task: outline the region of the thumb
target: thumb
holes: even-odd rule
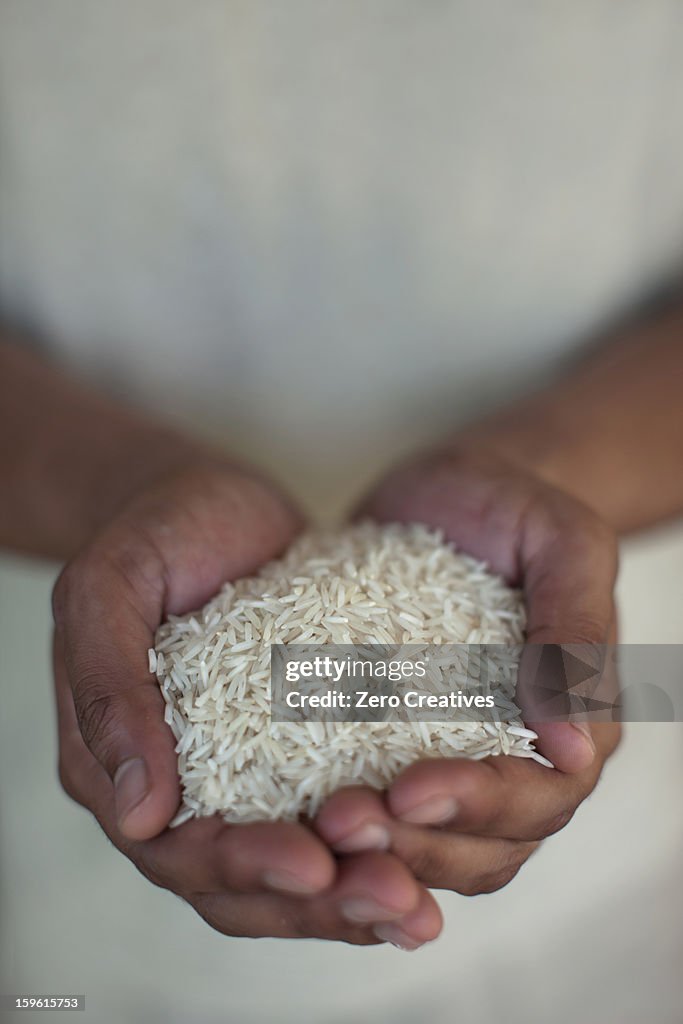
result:
[[[586,713],[585,693],[599,684],[603,691],[610,682],[604,674],[608,642],[613,642],[615,617],[613,591],[617,568],[616,545],[600,523],[550,537],[547,544],[536,536],[533,556],[524,567],[524,591],[527,604],[527,641],[520,664],[518,698],[525,720],[538,735],[538,749],[561,771],[574,774],[588,768],[596,758],[596,747],[591,730],[590,715]]]
[[[574,713],[578,709],[570,692],[563,658],[564,648],[560,643],[546,642],[525,645],[520,662],[517,692],[517,700],[525,723],[537,733],[536,748],[560,770],[572,774],[583,770],[591,765],[596,755],[596,750],[589,721],[575,718]],[[582,645],[581,661],[587,660],[587,645]],[[562,719],[572,715],[572,721]]]
[[[202,470],[160,484],[141,497],[103,531],[95,541],[62,572],[53,595],[54,615],[79,727],[85,743],[109,775],[114,789],[118,827],[124,836],[141,841],[162,832],[177,810],[180,795],[174,737],[164,718],[165,705],[155,677],[149,671],[147,653],[154,641],[154,632],[167,612],[180,613],[200,605],[227,580],[246,574],[281,551],[299,527],[299,518],[268,484],[230,470]]]
[[[120,832],[129,839],[142,840],[155,836],[165,828],[178,807],[180,796],[174,739],[164,720],[164,703],[155,678],[148,672],[147,651],[153,644],[153,629],[138,610],[139,598],[129,580],[114,562],[92,555],[76,562],[60,576],[53,598],[55,620],[81,734],[87,746],[106,771],[114,787],[116,815]],[[153,568],[148,564],[141,569],[150,574]]]

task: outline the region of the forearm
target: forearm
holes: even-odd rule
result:
[[[621,532],[629,532],[683,513],[683,306],[645,323],[636,325],[609,340],[556,385],[462,432],[455,442],[496,451],[584,501]]]
[[[211,460],[222,456],[144,415],[123,407],[67,376],[4,336],[0,342],[0,546],[29,553],[62,559],[71,556],[103,522],[110,518],[141,485],[199,458]]]

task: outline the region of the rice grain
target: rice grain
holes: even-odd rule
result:
[[[336,531],[310,532],[299,538],[281,559],[265,565],[257,575],[229,583],[200,610],[185,616],[171,616],[157,631],[154,648],[149,650],[149,670],[157,677],[167,708],[165,717],[174,734],[184,801],[171,825],[176,827],[192,817],[219,814],[229,823],[314,815],[325,798],[338,787],[354,783],[384,787],[407,765],[418,758],[463,756],[478,759],[501,754],[528,757],[549,765],[532,747],[537,734],[525,727],[519,714],[496,726],[464,714],[458,721],[274,722],[270,720],[270,643],[501,644],[513,648],[523,642],[525,619],[522,597],[475,559],[456,551],[440,534],[420,525],[379,525],[367,522]],[[514,711],[515,670],[504,664],[496,699]],[[464,677],[465,665],[450,664],[454,685]]]

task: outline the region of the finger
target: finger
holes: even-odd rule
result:
[[[437,937],[442,927],[441,913],[433,896],[415,882],[405,867],[388,854],[366,854],[345,858],[338,881],[330,892],[305,900],[297,900],[283,896],[236,896],[195,894],[190,900],[201,915],[217,930],[230,935],[268,935],[283,937],[333,939],[360,945],[375,944],[379,941],[390,941],[407,949],[413,949]],[[394,900],[393,907],[382,910],[383,917],[379,921],[349,920],[344,913],[346,902],[363,898],[370,899],[378,893],[385,900]],[[398,884],[405,885],[403,896],[396,903]],[[352,913],[358,913],[358,902],[351,904]],[[396,911],[411,906],[401,917]],[[391,930],[385,935],[380,933],[385,928]]]
[[[53,667],[58,736],[59,763],[58,767],[61,784],[69,796],[94,814],[97,819],[111,837],[108,826],[116,823],[113,786],[109,775],[86,746],[80,731],[73,700],[73,696],[67,675],[63,649],[64,645],[62,635],[56,629],[53,635]]]
[[[314,824],[319,835],[338,853],[368,849],[393,849],[395,817],[412,824],[443,826],[462,832],[520,840],[533,841],[556,832],[570,820],[578,805],[595,786],[604,760],[613,752],[619,737],[618,729],[607,723],[593,726],[598,756],[583,773],[571,776],[544,767],[528,759],[503,756],[482,761],[474,761],[462,758],[421,760],[406,768],[390,786],[386,795],[367,787],[347,787],[333,794],[320,809]]]
[[[525,645],[520,665],[517,701],[528,724],[537,734],[535,747],[550,757],[557,768],[567,773],[580,772],[581,756],[577,754],[577,733],[589,746],[600,767],[602,759],[614,752],[621,736],[621,721],[611,721],[620,703],[620,691],[616,660],[613,655],[616,630],[613,622],[608,635],[608,645]],[[568,676],[579,667],[579,685],[570,686]],[[539,710],[542,717],[540,721],[534,717]],[[561,721],[564,716],[571,717],[570,721]],[[586,679],[585,691],[580,684]]]
[[[181,799],[174,740],[164,720],[164,703],[155,678],[150,674],[146,659],[148,649],[153,643],[153,623],[148,616],[153,603],[140,596],[153,585],[147,581],[163,578],[161,567],[151,549],[141,546],[137,559],[126,566],[123,555],[104,556],[100,551],[85,557],[61,578],[55,598],[56,623],[79,727],[86,745],[113,782],[119,828],[129,839],[143,839],[161,832],[175,812]]]
[[[403,950],[412,951],[438,938],[443,926],[443,918],[437,902],[431,893],[422,888],[417,907],[398,921],[375,924],[373,928],[374,936]]]
[[[342,789],[333,794],[321,808],[314,822],[315,829],[335,851],[345,855],[341,863],[341,870],[345,871],[349,861],[358,862],[360,851],[382,851],[389,847],[397,830],[397,824],[388,813],[382,793],[367,787],[354,786]],[[419,886],[419,900],[416,908],[392,921],[388,914],[385,921],[375,912],[374,935],[404,950],[412,950],[437,937],[442,927],[441,911],[431,895]]]
[[[385,856],[380,861],[346,858],[336,889],[330,889],[324,897],[312,896],[310,900],[281,895],[226,893],[219,891],[229,880],[224,875],[225,865],[214,857],[205,858],[207,847],[216,834],[228,829],[214,819],[188,823],[180,829],[144,843],[131,843],[117,833],[111,781],[82,741],[57,642],[55,663],[61,755],[60,773],[70,794],[95,812],[102,826],[150,879],[185,896],[213,928],[230,935],[330,938],[363,945],[386,941],[411,950],[437,937],[442,927],[441,913],[433,897],[422,888],[398,860]],[[194,844],[187,850],[188,858],[181,857],[180,847],[171,853],[163,846],[166,837],[176,842],[192,828]],[[201,891],[216,886],[217,892],[198,891],[191,894],[182,890],[197,883]],[[360,916],[376,918],[376,923],[348,919]],[[176,855],[182,863],[173,864]]]
[[[371,789],[350,787],[333,794],[321,809],[315,823],[320,834],[337,850],[354,836],[363,837],[369,825],[380,828],[387,833],[392,853],[398,857],[426,887],[447,889],[467,895],[494,891],[510,881],[538,845],[536,841],[523,842],[457,834],[405,823],[390,816],[380,793]],[[485,762],[459,762],[478,770]],[[439,762],[421,762],[413,768],[432,765]],[[400,923],[409,931],[411,926]]]
[[[601,766],[613,747],[613,731],[605,729],[596,734],[597,757],[583,772],[567,775],[523,758],[501,756],[482,761],[469,761],[465,759],[436,759],[419,761],[407,768],[390,786],[387,796],[388,810],[402,821],[412,824],[445,827],[460,832],[518,840],[536,840],[554,833],[568,823],[578,806],[595,787]]]
[[[149,490],[120,516],[119,523],[127,542],[136,535],[159,552],[163,564],[163,612],[181,615],[204,604],[224,582],[248,575],[283,551],[302,527],[303,521],[298,512],[276,488],[250,471],[231,471],[222,466],[221,470],[201,468],[184,472],[180,487],[172,481]]]
[[[392,849],[410,869],[418,880],[430,889],[443,889],[467,896],[487,894],[497,891],[512,881],[524,863],[541,844],[537,841],[518,841],[457,834],[397,823],[392,836]]]
[[[93,811],[109,836],[153,883],[175,891],[254,891],[268,889],[301,895],[326,890],[336,875],[335,861],[328,849],[308,828],[296,823],[261,823],[231,827],[217,817],[194,820],[145,842],[130,842],[120,832],[116,818],[113,788],[107,773],[86,747],[81,736],[63,663],[61,637],[55,635],[55,675],[61,758],[60,775],[69,794]]]
[[[528,608],[528,642],[535,644],[605,643],[613,614],[612,593],[618,564],[614,533],[578,501],[485,453],[460,453],[456,451],[434,453],[417,463],[407,463],[387,478],[359,511],[380,520],[423,521],[443,530],[446,538],[474,556],[485,559],[492,569],[516,585],[523,584]],[[570,723],[533,722],[533,716],[527,717],[539,735],[539,748],[561,771],[576,772],[588,767],[595,755],[589,732]]]
[[[537,747],[562,772],[573,773],[585,770],[597,756],[589,723],[583,722],[545,721],[534,717],[534,689],[530,676],[531,665],[546,648],[537,645],[578,645],[579,660],[599,665],[610,637],[614,616],[613,593],[618,567],[617,548],[612,531],[579,505],[549,488],[549,493],[528,513],[521,541],[521,557],[524,564],[524,592],[527,605],[527,644],[520,666],[519,700],[525,719],[538,735]]]
[[[344,921],[370,927],[375,936],[407,950],[413,950],[438,937],[443,924],[442,915],[434,897],[419,883],[403,859],[386,852],[372,851],[346,856],[340,861],[338,878],[334,886],[316,901],[335,909]]]
[[[386,807],[383,794],[369,787],[359,786],[349,786],[338,790],[327,799],[318,812],[313,824],[317,832],[336,853],[347,854],[371,850],[386,850],[390,847],[392,818]]]
[[[64,640],[64,653],[79,725],[87,745],[114,782],[119,829],[131,839],[143,839],[158,834],[170,820],[178,805],[180,796],[173,736],[163,720],[164,705],[156,682],[147,669],[147,651],[153,642],[153,633],[166,612],[180,613],[206,600],[226,579],[246,573],[281,550],[299,527],[298,517],[265,483],[235,472],[198,470],[178,491],[176,482],[162,483],[125,511],[59,578],[53,598],[56,625]]]
[[[262,822],[240,825],[228,825],[217,816],[188,822],[138,846],[136,858],[145,874],[158,884],[175,891],[224,892],[244,892],[273,891],[295,896],[308,896],[329,889],[336,876],[336,863],[328,848],[311,830],[300,824],[291,822]]]
[[[431,888],[445,888],[466,895],[492,891],[507,884],[539,843],[482,838],[478,836],[461,835],[410,824],[392,817],[381,794],[369,788],[349,787],[334,794],[321,809],[315,823],[319,832],[337,851],[356,836],[362,839],[371,824],[386,833],[392,853],[402,860],[423,884]],[[461,764],[477,770],[486,763],[461,761]],[[428,767],[441,762],[420,762],[412,768]],[[418,800],[425,796],[415,787]],[[409,785],[411,769],[406,769]],[[452,762],[443,762],[447,767]]]
[[[310,938],[340,941],[356,945],[376,945],[381,941],[368,926],[350,923],[343,920],[333,906],[320,905],[314,900],[304,900],[273,894],[217,894],[197,893],[188,895],[187,900],[212,928],[226,936],[255,938],[266,937],[300,939]]]
[[[397,858],[385,852],[372,851],[348,856],[340,861],[336,882],[325,898],[335,906],[343,919],[350,923],[372,925],[378,922],[395,921],[416,910],[419,903],[422,889],[406,866]]]

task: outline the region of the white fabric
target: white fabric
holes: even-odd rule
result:
[[[365,2],[172,0],[59,0],[7,0],[0,13],[0,302],[42,330],[63,356],[120,390],[202,429],[212,429],[288,481],[316,508],[361,487],[393,456],[549,374],[570,347],[673,267],[680,251],[683,208],[682,141],[675,112],[683,98],[683,7],[671,0],[544,2]]]
[[[196,430],[216,435],[284,480],[318,516],[338,510],[398,455],[441,435],[457,423],[549,377],[591,332],[677,269],[683,226],[683,142],[676,115],[683,97],[683,6],[672,0],[578,0],[574,3],[381,0],[366,2],[170,0],[4,0],[0,16],[0,306],[45,336],[57,356],[116,391]],[[173,899],[147,885],[57,789],[47,696],[48,573],[11,564],[2,569],[3,735],[2,741],[4,989],[85,990],[93,1021],[345,1021],[354,1013],[389,1021],[599,1021],[604,1024],[677,1021],[682,992],[674,957],[681,949],[681,727],[634,726],[599,791],[565,832],[551,841],[506,891],[477,900],[444,897],[448,928],[442,941],[409,959],[394,951],[219,938]],[[683,541],[676,532],[632,546],[622,580],[627,640],[682,642],[679,615]],[[37,753],[26,743],[27,721],[36,729]]]

